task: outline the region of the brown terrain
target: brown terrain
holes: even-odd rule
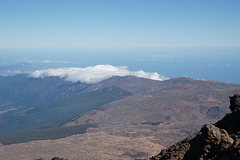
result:
[[[203,126],[200,131],[173,145],[168,148],[163,150],[156,156],[149,159],[154,160],[199,160],[240,160],[240,94],[236,94],[232,97],[230,97],[230,109],[233,113],[228,114],[221,120],[216,123],[208,125]]]
[[[196,80],[188,78],[176,78],[161,82],[128,76],[126,77],[114,77],[91,86],[88,90],[97,90],[101,88],[113,86],[119,86],[133,95],[105,104],[97,109],[86,112],[74,118],[63,126],[65,127],[83,124],[96,124],[98,128],[89,128],[86,133],[55,140],[42,140],[16,144],[0,146],[0,155],[1,159],[12,160],[31,160],[39,158],[50,159],[56,156],[71,160],[106,159],[127,159],[148,158],[159,153],[162,148],[168,147],[180,140],[194,133],[200,129],[202,125],[212,123],[223,117],[228,111],[226,107],[228,104],[228,96],[240,92],[240,85],[211,81]]]
[[[58,157],[65,158],[71,160],[79,160],[86,159],[84,160],[92,159],[90,160],[105,159],[132,159],[142,154],[146,157],[159,153],[159,149],[163,148],[162,146],[149,141],[148,138],[131,138],[127,137],[110,135],[105,132],[97,132],[95,133],[89,133],[80,135],[76,135],[56,140],[44,140],[27,142],[27,143],[14,144],[0,147],[0,155],[1,159],[8,160],[31,160],[39,158],[49,160],[54,157]],[[148,153],[148,155],[144,154]]]

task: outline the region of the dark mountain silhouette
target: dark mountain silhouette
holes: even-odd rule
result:
[[[221,120],[213,124],[205,125],[202,127],[200,131],[173,145],[166,149],[162,150],[160,154],[149,159],[152,160],[180,160],[178,159],[185,160],[206,160],[204,159],[213,160],[240,160],[240,94],[236,94],[230,98],[230,109],[233,113],[228,114]]]

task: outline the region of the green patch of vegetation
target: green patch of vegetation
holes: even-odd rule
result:
[[[0,143],[7,145],[16,143],[29,142],[27,141],[38,140],[57,139],[66,137],[71,135],[78,134],[82,134],[86,132],[87,128],[92,127],[96,127],[96,125],[90,124],[87,124],[83,125],[68,127],[63,127],[49,128],[39,129],[29,130],[19,131],[12,133],[8,134],[0,135]]]
[[[85,112],[90,110],[95,109],[109,102],[122,98],[122,97],[130,95],[128,92],[118,87],[111,87],[109,88],[105,88],[91,92],[84,93],[71,97],[60,100],[43,105],[38,106],[34,106],[35,108],[31,110],[24,112],[16,110],[17,111],[12,111],[6,114],[1,115],[0,120],[0,128],[1,126],[0,134],[4,134],[14,132],[20,130],[29,130],[39,128],[51,124],[59,124],[52,127],[60,126],[59,122],[63,123],[65,119],[66,120],[79,115]]]

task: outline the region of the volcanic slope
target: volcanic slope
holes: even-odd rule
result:
[[[89,84],[79,82],[73,83],[68,82],[61,78],[57,77],[35,78],[30,77],[24,73],[19,75],[9,76],[0,76],[0,110],[1,110],[0,114],[13,110],[26,110],[34,106],[43,104],[58,100],[76,95],[80,93],[87,88]]]
[[[77,159],[82,156],[87,159],[94,155],[83,153],[94,153],[95,159],[100,159],[104,157],[107,159],[114,159],[113,156],[106,157],[109,155],[114,155],[115,159],[120,159],[147,158],[157,153],[156,151],[163,146],[166,147],[187,136],[199,130],[202,125],[206,123],[213,122],[225,115],[227,111],[225,107],[227,104],[227,97],[235,93],[240,92],[240,85],[211,81],[196,80],[188,78],[176,78],[164,81],[156,81],[130,76],[125,77],[113,77],[107,80],[89,86],[81,92],[83,94],[91,92],[97,92],[107,88],[116,88],[128,93],[127,95],[113,100],[78,115],[63,124],[64,127],[93,124],[99,127],[87,128],[87,133],[52,141],[48,141],[50,143],[44,144],[46,141],[40,141],[17,144],[1,147],[5,151],[3,156],[11,155],[9,147],[19,153],[26,151],[28,157],[41,158],[35,156],[39,146],[45,146],[43,150],[50,150],[53,152],[40,152],[43,158],[58,156],[73,159]],[[70,150],[65,152],[66,157],[62,153],[62,149],[67,146],[63,144],[73,145],[80,144],[79,148],[72,155]],[[95,145],[92,141],[94,136],[99,138]],[[30,148],[26,148],[31,143],[37,143]],[[47,148],[53,142],[59,144]],[[114,142],[119,142],[119,139],[121,143],[114,146]],[[80,136],[86,137],[84,138],[76,138]],[[64,140],[64,143],[60,140]]]
[[[212,124],[203,125],[200,131],[173,145],[168,148],[161,151],[158,155],[151,158],[151,160],[179,160],[177,159],[188,160],[204,159],[213,160],[240,160],[240,94],[236,94],[232,97],[230,97],[230,108],[232,113],[228,114],[221,120],[216,123]]]
[[[0,118],[0,124],[2,129],[0,132],[2,134],[0,140],[1,143],[8,144],[18,142],[22,142],[25,140],[29,140],[31,133],[41,132],[45,130],[46,131],[52,132],[49,128],[55,128],[57,132],[59,127],[61,127],[61,123],[77,115],[96,108],[104,104],[131,94],[127,92],[118,87],[108,87],[110,88],[105,88],[95,91],[79,94],[79,95],[67,98],[35,107],[28,111],[23,113],[17,110],[16,111],[12,111],[2,115]],[[36,137],[35,135],[34,139],[44,139],[41,137]],[[69,126],[64,129],[69,129]],[[44,133],[44,137],[47,133]]]
[[[114,77],[108,80],[99,83],[91,87],[95,89],[103,88],[107,86],[116,85],[123,88],[134,95],[105,104],[98,109],[92,110],[76,117],[71,121],[65,124],[65,126],[71,126],[90,123],[92,124],[96,124],[100,127],[91,130],[91,132],[98,131],[103,131],[114,135],[118,135],[130,137],[150,137],[151,141],[162,145],[167,146],[198,130],[202,125],[208,122],[213,122],[222,117],[227,113],[226,105],[228,96],[240,91],[240,85],[211,81],[196,80],[188,78],[176,78],[161,82],[132,77],[128,76],[129,77]]]

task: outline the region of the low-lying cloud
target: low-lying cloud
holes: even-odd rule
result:
[[[88,83],[96,83],[109,78],[113,76],[126,76],[130,75],[138,77],[161,81],[164,80],[169,79],[164,76],[160,75],[156,72],[150,73],[145,72],[141,70],[137,71],[129,71],[127,66],[120,66],[118,67],[110,65],[95,65],[97,66],[92,66],[84,68],[62,68],[41,70],[37,70],[30,74],[32,77],[39,78],[43,78],[51,76],[57,76],[71,82],[79,82],[77,81]]]

